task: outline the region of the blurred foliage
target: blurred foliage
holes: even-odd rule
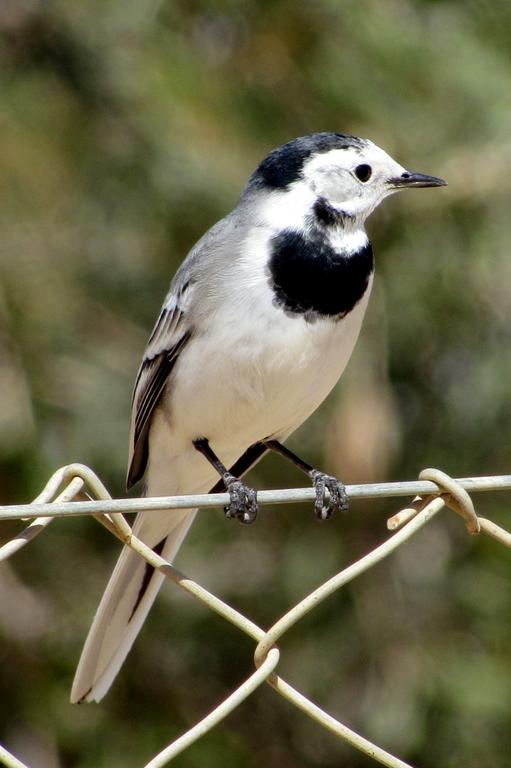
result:
[[[412,478],[428,464],[458,475],[506,473],[510,458],[511,290],[509,194],[511,189],[511,4],[506,0],[316,0],[137,0],[2,0],[0,7],[0,482],[2,503],[29,501],[56,467],[77,460],[94,466],[115,495],[122,495],[132,383],[149,332],[173,272],[195,240],[233,206],[248,174],[269,149],[297,135],[318,130],[341,130],[372,138],[408,167],[448,178],[447,190],[404,194],[385,203],[368,223],[377,257],[377,279],[363,335],[339,389],[289,443],[306,457],[350,482]],[[317,609],[283,640],[283,673],[338,717],[418,766],[507,767],[511,749],[510,554],[489,541],[468,539],[460,522],[445,514],[394,556]],[[0,571],[0,737],[34,768],[134,768],[205,713],[251,670],[252,643],[169,586],[163,591],[115,687],[101,705],[70,707],[67,697],[80,648],[119,547],[90,519],[58,522]],[[349,516],[318,526],[309,508],[263,511],[256,526],[247,529],[225,522],[220,511],[202,514],[179,557],[180,566],[265,626],[308,590],[385,537],[384,516],[397,508],[391,503],[353,504]],[[202,766],[368,766],[374,763],[348,749],[266,689],[258,692],[222,725],[175,761],[179,768]],[[267,458],[251,476],[259,487],[303,483],[303,479],[277,458]],[[506,525],[504,496],[477,499],[481,512]],[[3,525],[0,534],[10,538],[15,527]]]

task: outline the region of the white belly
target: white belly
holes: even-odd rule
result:
[[[348,316],[336,322],[326,318],[310,323],[268,305],[261,311],[261,296],[254,297],[253,306],[244,305],[242,309],[234,303],[212,317],[207,331],[193,338],[181,354],[170,387],[153,417],[149,446],[148,486],[151,494],[191,492],[210,489],[214,477],[205,459],[192,448],[193,439],[205,437],[224,464],[231,466],[251,444],[268,437],[284,439],[306,419],[326,397],[344,370],[357,340],[370,292],[370,284],[365,295]]]

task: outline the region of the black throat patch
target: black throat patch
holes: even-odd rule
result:
[[[325,198],[319,197],[315,202],[313,208],[313,214],[316,220],[319,224],[327,227],[344,226],[349,220],[353,221],[354,216],[336,208],[329,204]]]
[[[310,322],[320,316],[325,316],[341,318],[353,309],[365,293],[374,267],[373,253],[370,242],[354,253],[348,255],[333,249],[323,232],[314,230],[310,233],[286,229],[273,238],[270,245],[271,251],[268,265],[270,274],[269,281],[274,293],[274,303],[293,315],[305,317]]]

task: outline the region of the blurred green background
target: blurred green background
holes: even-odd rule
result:
[[[377,260],[377,278],[362,336],[342,383],[313,418],[289,441],[304,457],[349,482],[415,478],[423,466],[437,466],[454,475],[500,474],[510,470],[510,375],[511,5],[508,0],[359,0],[355,2],[262,0],[1,0],[0,13],[0,502],[26,502],[35,496],[54,468],[75,460],[92,465],[116,496],[123,496],[132,382],[147,338],[174,271],[196,239],[234,205],[247,176],[270,149],[295,136],[319,130],[344,131],[372,138],[407,167],[447,178],[448,189],[395,196],[368,222]],[[511,753],[511,603],[509,552],[488,540],[468,537],[461,522],[446,512],[391,558],[316,609],[282,640],[282,673],[338,718],[417,766],[508,767]],[[252,670],[252,642],[167,584],[112,691],[100,705],[70,706],[67,698],[85,634],[120,546],[92,519],[58,522],[0,570],[0,739],[34,768],[138,768],[168,741],[194,723]],[[265,627],[317,584],[385,538],[385,517],[400,506],[397,501],[352,504],[350,515],[319,525],[309,506],[265,508],[253,528],[225,522],[221,510],[201,513],[178,559],[179,566]],[[236,766],[355,768],[372,765],[264,687],[209,735],[174,761],[177,768]],[[268,457],[250,477],[259,488],[301,485],[304,479],[278,457]],[[479,512],[508,525],[509,498],[503,494],[476,498]],[[19,526],[1,525],[1,540],[9,539]]]

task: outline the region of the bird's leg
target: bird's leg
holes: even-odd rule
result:
[[[196,450],[203,455],[219,474],[230,496],[230,504],[224,508],[226,518],[235,518],[245,524],[253,523],[258,513],[257,494],[255,490],[247,486],[229,472],[225,466],[219,459],[209,445],[209,441],[205,438],[193,440],[193,444]]]
[[[276,452],[289,460],[302,471],[310,477],[312,481],[316,492],[316,496],[314,508],[317,518],[323,520],[330,518],[334,512],[347,512],[349,504],[344,484],[332,476],[326,474],[315,469],[301,459],[279,442],[275,440],[264,440],[263,443],[267,448]],[[328,490],[329,497],[327,501],[326,494]]]

